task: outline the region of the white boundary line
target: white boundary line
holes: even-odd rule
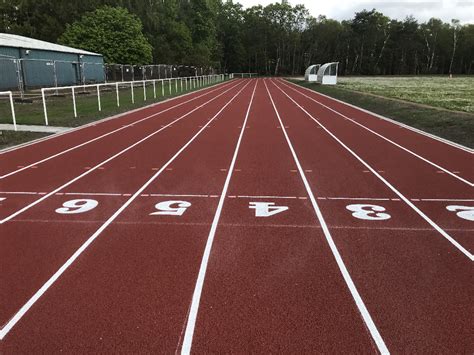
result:
[[[40,143],[44,141],[62,136],[66,134],[72,133],[83,129],[103,123],[110,120],[120,118],[129,114],[135,113],[139,111],[148,109],[152,107],[157,106],[194,94],[213,88],[225,86],[230,85],[230,82],[235,80],[227,80],[229,81],[219,83],[181,95],[170,98],[165,99],[161,101],[150,104],[146,106],[136,108],[132,110],[108,117],[103,118],[77,127],[72,128],[67,131],[49,135],[48,136],[39,138],[34,140],[10,147],[5,148],[0,150],[0,155],[16,150],[32,145]]]
[[[33,166],[36,166],[50,160],[69,152],[101,139],[120,131],[133,126],[137,124],[145,121],[174,109],[181,106],[221,89],[222,89],[221,85],[220,87],[195,97],[171,107],[165,109],[161,111],[147,116],[143,118],[110,131],[99,136],[64,150],[52,155],[48,157],[37,161],[23,167],[0,176],[0,180],[8,177],[25,170]],[[223,86],[224,88],[227,86]]]
[[[205,278],[211,251],[217,228],[232,175],[241,143],[246,127],[258,82],[257,80],[249,103],[245,117],[235,149],[228,171],[226,179],[221,193],[216,211],[207,240],[193,294],[185,331],[181,354],[190,354],[199,307]]]
[[[340,254],[334,241],[314,195],[307,180],[303,169],[291,142],[271,94],[266,83],[265,84],[266,89],[270,98],[275,112],[282,128],[282,131],[285,137],[294,160],[297,166],[299,173],[304,184],[321,227],[327,241],[341,273],[361,315],[379,351],[383,354],[389,354],[389,351],[359,293]]]
[[[430,138],[451,146],[458,149],[465,151],[469,153],[474,154],[474,149],[469,148],[460,144],[456,143],[444,138],[442,138],[432,134],[410,126],[381,115],[370,111],[352,104],[346,102],[332,97],[315,91],[297,84],[291,82],[285,79],[286,82],[297,87],[301,88],[314,94],[322,96],[335,101],[353,108],[371,115],[407,129]]]
[[[369,170],[391,190],[397,195],[410,207],[455,247],[472,261],[474,260],[474,256],[466,249],[432,220],[391,184],[374,169],[366,162],[346,145],[330,131],[320,122],[315,118],[304,108],[272,81],[272,84],[286,96],[308,116],[315,122],[328,134],[362,164]]]
[[[382,139],[403,150],[408,153],[429,164],[438,169],[443,171],[451,176],[464,183],[472,187],[474,186],[474,183],[471,182],[457,175],[445,168],[435,163],[428,159],[421,156],[386,137],[367,127],[351,118],[328,106],[322,103],[298,90],[283,82],[282,83],[283,85],[303,96],[325,108],[346,119],[377,136]]]
[[[150,134],[117,153],[76,177],[45,195],[39,199],[26,206],[12,214],[6,217],[2,220],[0,220],[0,225],[8,221],[22,213],[51,196],[55,194],[59,191],[70,185],[83,177],[96,170],[103,165],[118,157],[129,150],[162,131],[173,124],[188,116],[202,107],[206,105],[215,100],[229,91],[240,85],[238,82],[236,85],[229,88],[223,92],[209,100],[185,114],[179,117],[173,121]]]
[[[217,117],[222,113],[225,109],[248,85],[247,83],[201,128],[186,144],[175,153],[175,155],[166,162],[159,171],[158,171],[127,200],[97,231],[85,241],[81,246],[43,285],[19,310],[0,331],[0,341],[4,338],[15,325],[25,314],[74,262],[94,241],[146,188],[187,148],[206,128]]]

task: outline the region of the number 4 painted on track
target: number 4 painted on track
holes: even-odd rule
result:
[[[280,213],[289,209],[289,207],[285,206],[275,206],[275,203],[267,202],[250,202],[249,204],[249,208],[254,209],[255,209],[255,216],[258,217],[268,217]]]

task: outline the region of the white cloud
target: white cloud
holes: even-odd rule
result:
[[[374,8],[383,13],[391,18],[402,20],[407,16],[412,15],[422,23],[432,17],[439,18],[446,22],[450,22],[454,18],[458,19],[463,23],[474,23],[474,0],[374,0],[367,0],[363,1],[355,0],[339,0],[335,1],[327,0],[323,1],[317,0],[290,0],[291,5],[304,4],[315,17],[321,14],[334,19],[340,20],[353,18],[355,12],[365,9],[370,10]],[[265,6],[271,3],[278,2],[277,0],[234,0],[234,2],[240,2],[244,7],[248,7],[260,4]]]

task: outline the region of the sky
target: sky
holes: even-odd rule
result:
[[[366,0],[364,1],[356,0],[289,0],[292,5],[303,4],[315,18],[320,14],[325,15],[329,18],[340,20],[353,18],[355,12],[365,9],[370,10],[374,8],[391,18],[402,20],[408,15],[412,15],[420,22],[424,22],[433,17],[440,18],[445,22],[449,22],[454,18],[459,19],[463,24],[468,23],[474,24],[474,0],[374,0]],[[264,6],[274,2],[279,2],[279,0],[234,0],[234,2],[240,2],[244,7],[248,7],[260,4]]]

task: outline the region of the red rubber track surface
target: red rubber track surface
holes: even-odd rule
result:
[[[402,353],[473,353],[472,318],[474,226],[473,153],[412,131],[342,103],[274,78],[232,81],[24,147],[0,154],[0,255],[0,353],[54,352],[255,353]],[[96,203],[91,208],[79,213],[85,199]]]

